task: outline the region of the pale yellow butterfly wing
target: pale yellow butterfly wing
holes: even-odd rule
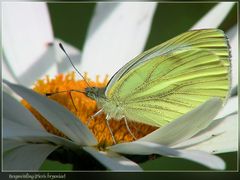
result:
[[[211,48],[203,48],[204,43],[199,48],[190,46],[182,47],[178,47],[176,51],[174,48],[160,55],[143,61],[136,66],[128,69],[108,90],[106,94],[107,98],[111,101],[118,101],[123,106],[124,114],[128,119],[156,126],[162,126],[186,113],[212,97],[220,97],[224,99],[227,97],[229,89],[230,81],[229,71],[230,67],[228,47],[224,36],[219,36],[215,42],[215,46],[210,43],[205,45],[206,46]],[[199,40],[196,44],[200,45],[202,41]]]
[[[221,59],[225,60],[225,64],[229,64],[229,47],[227,39],[223,31],[218,29],[201,29],[199,30],[192,30],[181,34],[165,42],[146,51],[139,55],[135,58],[123,66],[120,70],[116,72],[109,82],[106,88],[105,94],[107,97],[108,93],[108,92],[115,83],[117,81],[125,74],[132,69],[136,67],[140,64],[153,58],[174,50],[185,47],[190,48],[200,48],[206,50],[212,51],[215,54],[221,57]]]

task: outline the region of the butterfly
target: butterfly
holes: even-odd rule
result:
[[[227,38],[222,30],[216,29],[201,29],[199,30],[191,30],[181,34],[165,42],[142,53],[126,64],[113,75],[105,88],[87,87],[84,92],[86,96],[96,101],[97,105],[100,110],[91,117],[93,118],[103,112],[106,114],[106,121],[114,141],[114,137],[109,126],[108,121],[113,118],[116,120],[120,120],[124,119],[129,132],[134,136],[131,132],[126,121],[132,121],[147,124],[153,126],[160,127],[165,125],[193,109],[212,97],[220,97],[223,101],[227,99],[229,92],[231,79],[230,74],[230,48]]]

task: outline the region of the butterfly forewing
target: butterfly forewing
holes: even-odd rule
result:
[[[143,53],[138,56],[129,62],[125,65],[113,76],[109,82],[107,87],[106,88],[105,95],[108,96],[108,92],[116,82],[120,79],[128,72],[132,69],[137,68],[140,64],[153,58],[156,57],[160,56],[171,51],[177,50],[183,48],[199,48],[205,50],[210,51],[220,57],[227,67],[229,64],[229,46],[227,40],[223,31],[218,29],[203,29],[201,30],[192,30],[179,35]]]

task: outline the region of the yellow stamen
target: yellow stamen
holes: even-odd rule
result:
[[[71,101],[70,95],[67,91],[66,93],[60,93],[54,94],[48,97],[58,102],[64,106],[77,116],[85,125],[90,116],[96,113],[98,109],[95,101],[89,98],[82,93],[74,92],[71,93],[72,97]],[[48,77],[42,80],[38,80],[34,86],[33,90],[41,94],[52,93],[63,91],[76,90],[80,90],[84,91],[87,86],[84,80],[76,80],[73,72],[65,75],[61,74],[57,75],[53,80]],[[92,120],[90,122],[88,127],[93,133],[98,141],[99,148],[103,148],[113,144],[113,141],[105,120],[105,113],[97,116]],[[117,143],[134,141],[134,139],[127,129],[124,120],[118,121],[112,119],[109,123],[114,136]],[[42,116],[24,100],[22,102],[35,116],[47,131],[54,134],[59,136],[66,137],[64,134],[57,129]],[[134,122],[129,122],[128,124],[132,132],[136,138],[140,138],[148,134],[156,129],[156,127]],[[107,85],[108,77],[106,76],[102,83],[99,80],[99,76],[96,77],[96,82],[90,80],[85,72],[85,78],[88,79],[90,85],[97,87],[103,87]],[[78,110],[76,112],[75,106]]]

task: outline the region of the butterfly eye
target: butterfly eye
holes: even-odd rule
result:
[[[96,98],[97,88],[95,87],[87,87],[86,89],[85,87],[85,92],[86,96],[90,98],[95,100]]]

